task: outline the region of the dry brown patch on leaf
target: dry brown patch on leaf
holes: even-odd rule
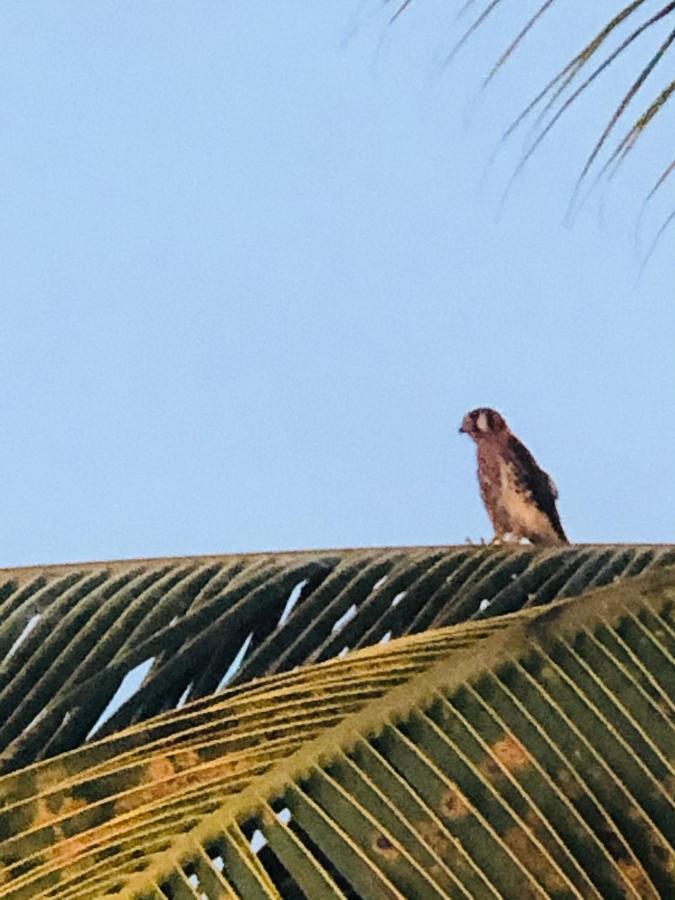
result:
[[[422,820],[414,823],[415,830],[430,849],[439,857],[446,859],[451,851],[455,849],[453,842],[446,833],[433,822],[428,820]]]
[[[144,787],[131,790],[120,795],[115,802],[115,810],[118,815],[132,811],[142,805],[153,803],[187,792],[201,785],[206,785],[221,781],[230,781],[236,776],[248,772],[250,767],[247,758],[238,756],[228,757],[211,764],[205,763],[195,756],[197,764],[194,768],[181,770],[168,758],[159,758],[152,760],[148,767],[148,773],[155,778],[150,778]],[[237,790],[241,790],[242,784],[238,783]]]
[[[503,834],[503,840],[517,858],[523,865],[538,881],[545,888],[546,894],[555,895],[569,891],[570,885],[542,850],[536,844],[522,827],[515,825]]]
[[[48,803],[44,797],[39,797],[34,804],[34,814],[32,820],[33,825],[37,827],[43,827],[53,822],[56,817],[55,813],[49,807]]]
[[[530,883],[528,883],[521,887],[519,891],[518,900],[542,900],[546,895],[534,885]]]
[[[58,841],[49,849],[49,854],[52,859],[62,865],[66,865],[78,860],[81,856],[88,858],[94,847],[98,853],[117,843],[128,827],[129,823],[116,817],[105,823],[85,832]]]
[[[675,871],[675,855],[671,847],[659,842],[653,842],[649,849],[650,856],[654,865],[666,873],[671,874]]]
[[[152,757],[144,767],[143,777],[144,787],[140,788],[134,788],[119,795],[115,800],[114,806],[117,814],[127,813],[146,803],[155,802],[177,791],[172,779],[175,774],[176,769],[169,757]]]
[[[438,883],[445,879],[447,875],[439,864],[435,863],[428,867],[428,872],[431,878],[437,883]]]
[[[173,764],[176,771],[183,771],[187,769],[191,769],[203,764],[204,761],[197,750],[193,749],[186,749],[175,755],[173,759]]]
[[[176,772],[176,768],[170,758],[166,757],[154,757],[147,763],[144,782],[157,782],[171,777]]]
[[[666,793],[669,797],[675,797],[675,776],[669,775],[664,778],[662,782],[664,789]]]
[[[615,862],[618,868],[624,881],[628,882],[639,897],[643,898],[654,897],[656,896],[652,885],[646,877],[644,872],[638,864],[632,860],[621,859]]]
[[[492,755],[509,771],[513,773],[531,765],[532,761],[531,756],[522,743],[513,736],[507,734],[491,746]]]
[[[586,793],[582,784],[576,776],[570,769],[565,768],[553,775],[553,780],[569,800],[577,801],[584,797]]]
[[[445,817],[455,820],[469,815],[471,811],[468,802],[457,785],[447,791],[442,795],[440,807]]]
[[[644,811],[636,805],[631,805],[628,810],[628,815],[631,820],[638,825],[646,840],[650,840],[654,832],[653,826],[651,822],[647,817]]]
[[[62,816],[71,815],[78,812],[89,805],[87,801],[81,798],[77,798],[70,795],[66,795],[63,800],[58,813]]]
[[[672,705],[666,697],[660,697],[654,702],[657,708],[667,721],[671,722],[671,723],[675,721],[675,711]]]
[[[90,842],[85,837],[76,837],[58,841],[50,848],[49,855],[52,860],[63,865],[73,862],[88,851]]]
[[[175,780],[167,780],[139,789],[124,793],[117,797],[114,803],[115,814],[120,815],[131,812],[142,806],[166,799],[180,793],[181,785]]]
[[[192,769],[184,770],[166,783],[167,793],[180,793],[200,785],[205,785],[220,781],[227,784],[240,775],[249,773],[251,767],[247,757],[231,756],[208,764],[198,759],[198,765]],[[238,789],[241,789],[241,784],[238,784]]]
[[[391,860],[398,858],[399,853],[396,847],[386,835],[379,833],[375,835],[375,836],[372,842],[372,847],[379,855]]]
[[[36,773],[35,786],[36,792],[48,792],[68,781],[72,777],[64,765],[52,761],[48,766]]]
[[[216,780],[227,779],[249,771],[250,763],[246,756],[226,756],[223,759],[211,762],[205,762],[198,759],[196,766],[188,771],[183,771],[177,780],[186,786],[209,782]]]
[[[150,802],[154,799],[161,799],[165,794],[155,788],[153,789],[135,790],[123,793],[114,799],[114,807],[115,815],[122,815],[131,812],[146,803]]]
[[[66,795],[59,798],[59,803],[58,807],[53,807],[53,798],[46,797],[39,797],[34,805],[35,814],[33,818],[33,825],[37,827],[44,827],[53,823],[65,816],[69,816],[89,806],[86,800],[75,798],[70,795]]]
[[[461,844],[458,839],[453,837],[433,822],[425,819],[414,823],[415,830],[434,854],[443,860],[447,870],[451,871],[462,881],[469,878],[473,878],[475,874],[462,851]],[[435,863],[430,870],[435,877],[437,871],[439,879],[445,875],[444,869]]]

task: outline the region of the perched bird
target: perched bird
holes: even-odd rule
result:
[[[559,518],[555,503],[558,493],[553,480],[539,467],[531,453],[510,430],[503,417],[495,410],[488,408],[478,408],[466,414],[459,430],[472,438],[477,446],[478,474],[481,495],[495,531],[495,540],[516,540],[525,538],[534,544],[560,544],[568,542]]]

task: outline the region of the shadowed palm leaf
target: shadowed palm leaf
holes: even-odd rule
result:
[[[673,797],[674,719],[673,682],[675,574],[668,568],[544,608],[444,628],[243,685],[0,779],[3,836],[0,896],[16,898],[165,897],[551,897],[670,896],[675,888],[672,854],[675,820]]]
[[[233,557],[159,560],[15,570],[0,575],[0,772],[79,746],[93,729],[99,737],[217,690],[225,683],[237,683],[336,656],[345,650],[376,644],[381,640],[473,618],[495,615],[573,595],[591,586],[675,562],[673,548],[623,547],[580,547],[541,552],[526,548],[416,548],[249,555]],[[126,677],[147,669],[142,686],[104,722],[97,724]],[[247,650],[235,671],[242,646]]]
[[[337,551],[130,562],[7,571],[0,580],[3,775],[0,779],[0,898],[172,897],[318,897],[615,896],[626,892],[653,898],[672,890],[673,702],[673,547],[526,548],[425,548]],[[143,684],[95,734],[110,736],[80,746],[130,670],[153,658]],[[542,604],[583,594],[582,598],[542,609]]]

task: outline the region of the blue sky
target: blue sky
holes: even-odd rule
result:
[[[633,232],[642,197],[667,159],[667,111],[611,189],[590,202],[570,229],[563,220],[579,167],[638,61],[663,35],[651,37],[580,105],[520,176],[500,216],[501,195],[522,144],[519,138],[486,168],[503,127],[617,4],[602,1],[571,22],[565,3],[489,90],[476,99],[480,80],[520,23],[513,4],[448,67],[439,61],[461,32],[452,3],[416,0],[392,29],[379,2],[112,2],[3,2],[0,65],[0,246],[2,250],[2,351],[0,355],[0,562],[4,565],[124,557],[334,546],[451,543],[491,536],[477,492],[473,447],[456,429],[465,411],[477,405],[497,406],[560,486],[560,513],[570,538],[579,541],[674,541],[675,371],[672,236],[665,237],[640,281]]]

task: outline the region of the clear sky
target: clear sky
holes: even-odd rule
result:
[[[2,250],[0,388],[0,562],[4,565],[123,557],[361,545],[451,543],[491,536],[477,491],[473,445],[456,431],[464,413],[475,405],[495,405],[559,484],[561,517],[573,541],[675,541],[675,317],[672,234],[665,237],[640,282],[633,232],[642,197],[668,158],[668,111],[614,186],[591,201],[570,229],[563,221],[576,175],[636,62],[663,37],[655,34],[574,112],[518,180],[500,216],[501,194],[523,142],[519,138],[485,171],[500,133],[539,85],[591,35],[563,2],[506,71],[476,102],[480,80],[521,23],[522,4],[502,3],[502,16],[447,67],[440,61],[463,27],[454,17],[461,3],[416,0],[392,29],[386,24],[393,5],[370,1],[82,0],[67,2],[5,1],[0,12],[0,243]],[[598,25],[617,4],[604,1],[578,13]]]

